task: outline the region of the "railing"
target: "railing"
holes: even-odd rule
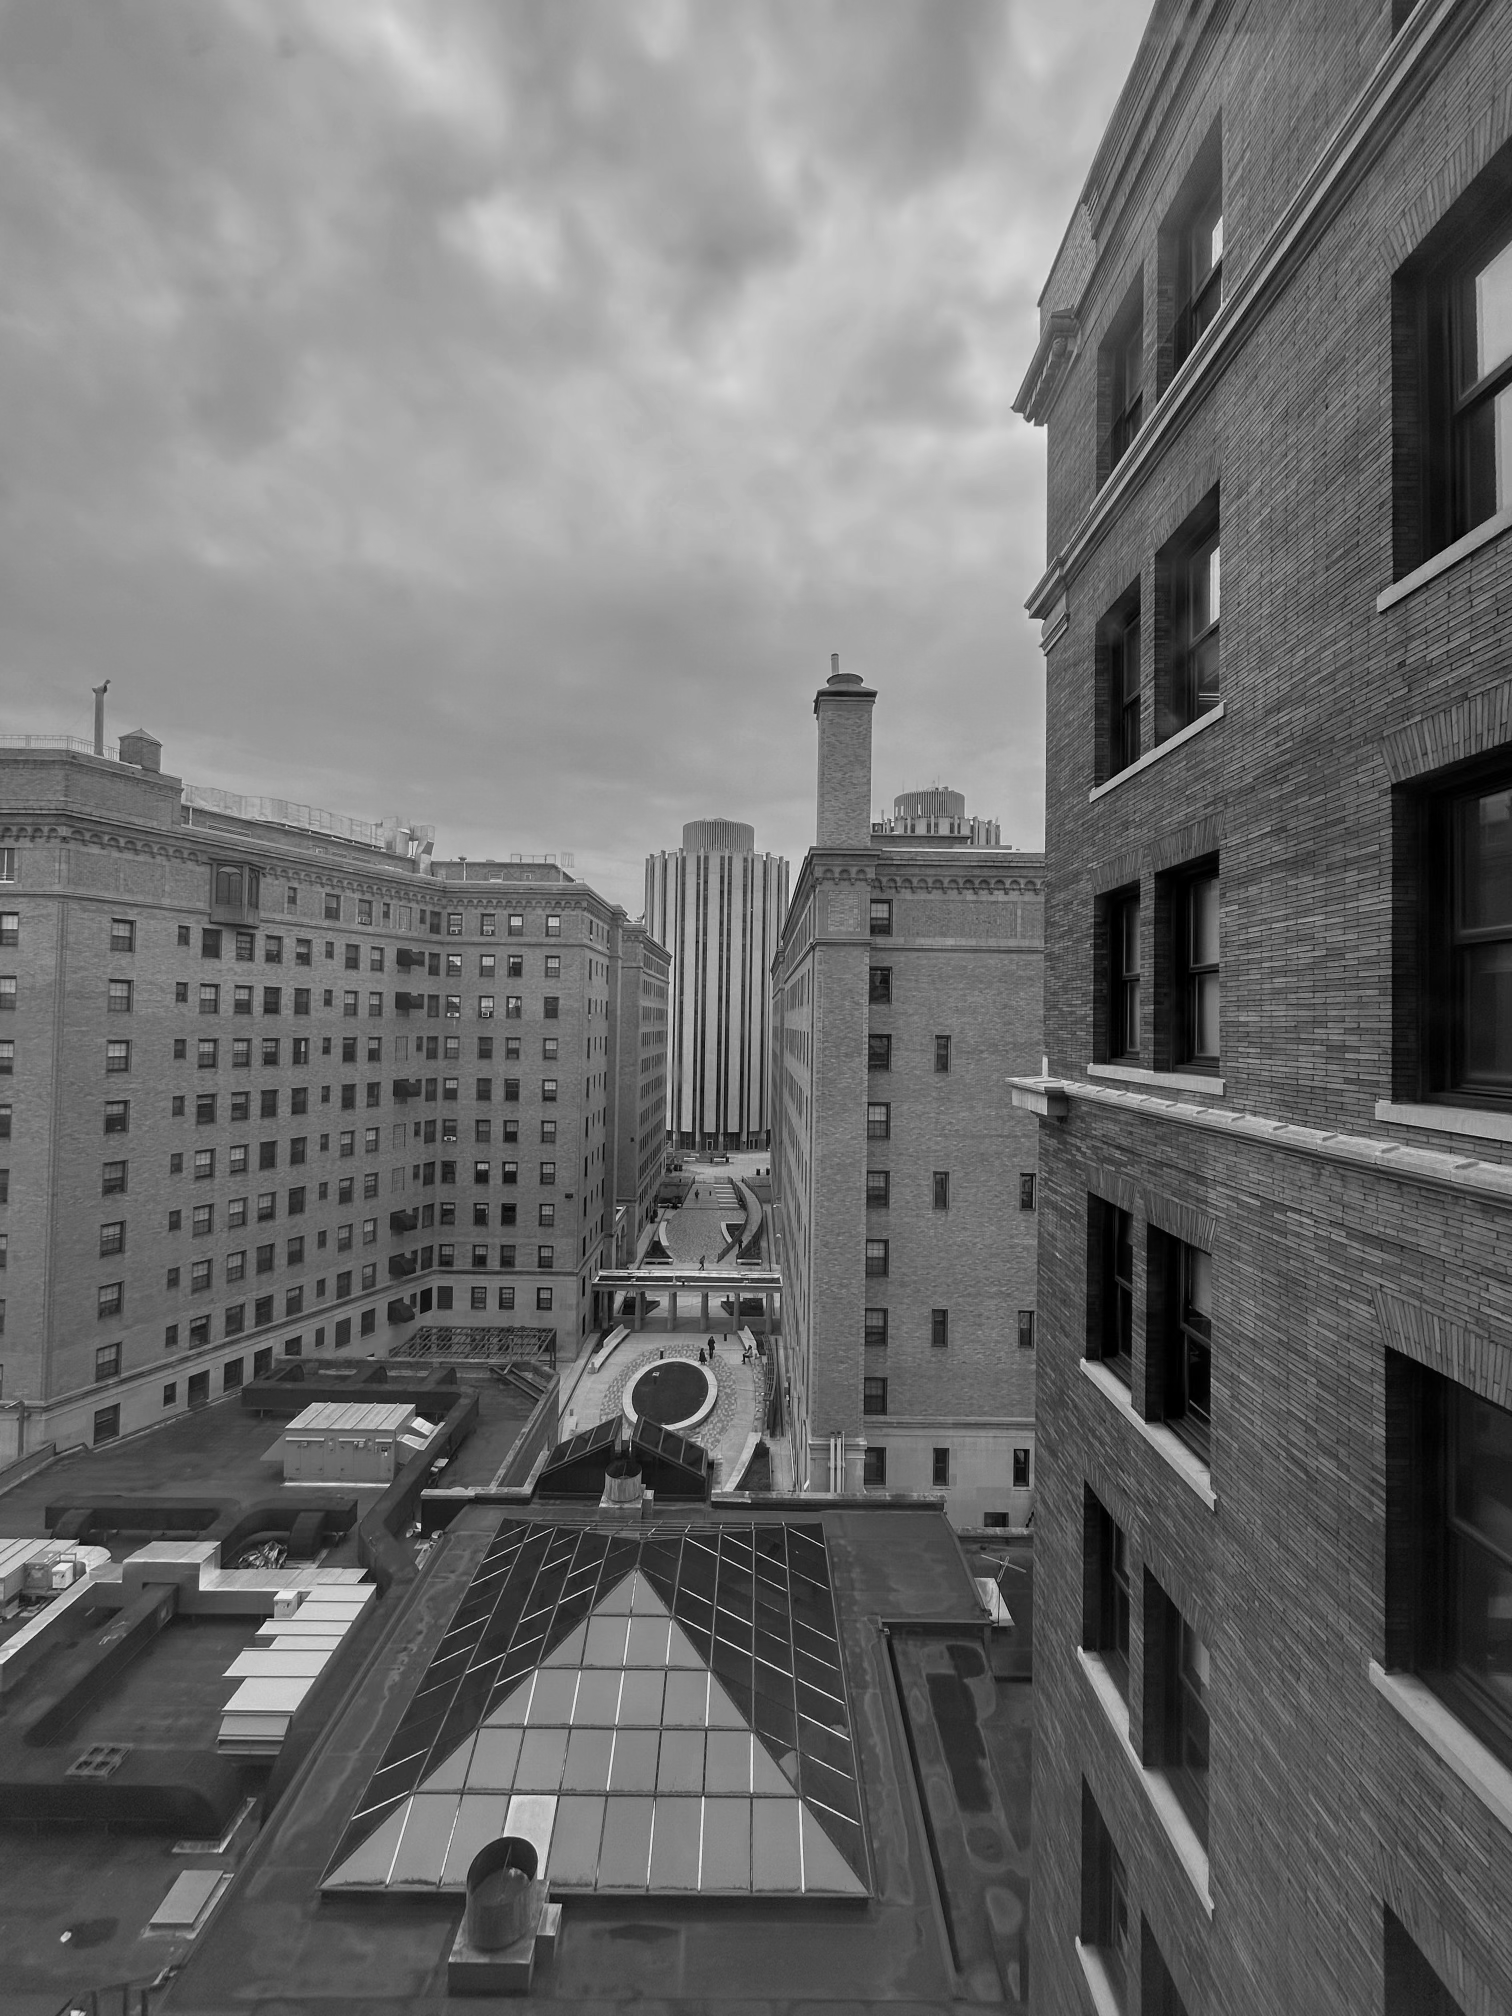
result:
[[[67,2000],[57,2012],[57,2016],[151,2016],[151,1995],[158,1987],[165,1985],[161,1974],[147,1982],[125,1983],[87,1990]]]
[[[119,761],[117,746],[106,744],[102,752],[96,752],[91,738],[59,734],[33,733],[0,733],[0,747],[13,748],[61,749],[90,754],[102,753],[106,760]]]

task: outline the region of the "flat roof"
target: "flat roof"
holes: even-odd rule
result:
[[[531,1730],[571,1734],[567,1695],[637,1676],[633,1729],[679,1731],[679,1770],[705,1735],[723,1734],[720,1769],[735,1759],[741,1731],[712,1717],[713,1679],[751,1732],[751,1770],[761,1769],[766,1792],[699,1789],[705,1811],[721,1799],[715,1862],[734,1882],[653,1888],[638,1869],[648,1793],[629,1794],[613,1835],[598,1833],[594,1870],[633,1871],[634,1885],[566,1883],[556,1954],[536,1974],[530,2004],[697,2009],[735,2002],[787,2011],[819,1997],[865,2006],[947,2007],[964,1998],[1019,2009],[1027,1896],[1027,1688],[993,1682],[984,1619],[961,1547],[939,1510],[882,1505],[816,1506],[797,1498],[777,1511],[699,1506],[626,1523],[542,1508],[467,1507],[439,1540],[420,1580],[398,1600],[380,1652],[257,1842],[164,2002],[169,2016],[240,2010],[440,2012],[447,2008],[446,1961],[463,1905],[442,1883],[477,1747],[490,1735],[481,1775],[502,1780]],[[819,1677],[829,1642],[843,1687],[813,1719],[827,1754],[811,1777],[802,1735],[785,1720]],[[845,1843],[819,1788],[848,1754],[856,1819]],[[759,1646],[785,1615],[792,1672],[772,1687]],[[409,1887],[398,1810],[423,1795],[429,1800],[410,1843],[424,1885]],[[780,1852],[790,1832],[795,1858],[811,1846],[827,1877],[808,1894]],[[368,1844],[378,1881],[355,1894],[334,1880]],[[732,1617],[753,1627],[749,1646],[727,1638],[718,1593],[727,1550]],[[666,1693],[678,1675],[679,1715],[702,1688],[705,1721],[666,1722]],[[745,1845],[785,1889],[742,1886]],[[693,1867],[689,1833],[666,1843],[663,1874]],[[519,1785],[478,1787],[504,1825]],[[943,1900],[933,1873],[935,1854],[968,1877]],[[772,1805],[746,1838],[735,1806]],[[570,1863],[585,1872],[589,1853],[578,1814]],[[544,1675],[549,1720],[530,1721]],[[758,1592],[757,1561],[782,1565]],[[903,1646],[910,1684],[900,1682],[893,1643]]]

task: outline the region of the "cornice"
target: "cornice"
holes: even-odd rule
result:
[[[1282,292],[1303,256],[1389,139],[1388,122],[1424,94],[1490,0],[1422,0],[1420,16],[1398,33],[1278,219],[1261,250],[1197,347],[1174,376],[1147,422],[1026,601],[1026,610],[1035,620],[1045,620],[1107,527],[1189,421],[1258,318]]]
[[[1048,316],[1012,410],[1023,415],[1034,425],[1044,424],[1048,417],[1080,348],[1081,324],[1077,314],[1069,310],[1056,310]]]

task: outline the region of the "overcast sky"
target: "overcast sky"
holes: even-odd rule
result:
[[[814,694],[833,652],[877,686],[873,798],[945,781],[1022,846],[1042,843],[1043,664],[1021,603],[1043,568],[1044,437],[1009,410],[1037,336],[1036,298],[1149,13],[1143,0],[118,0],[0,0],[0,729],[90,732],[90,685],[111,679],[109,733],[146,725],[187,780],[436,824],[438,854],[573,851],[578,872],[639,915],[643,858],[697,816],[741,817],[795,866],[813,837]]]

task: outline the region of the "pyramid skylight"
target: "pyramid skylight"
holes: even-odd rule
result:
[[[553,1891],[866,1896],[868,1887],[854,1751],[824,1538],[820,1525],[734,1523],[624,1535],[511,1521],[497,1534],[432,1659],[323,1881],[326,1891],[461,1891],[473,1854],[505,1831],[534,1840]]]

